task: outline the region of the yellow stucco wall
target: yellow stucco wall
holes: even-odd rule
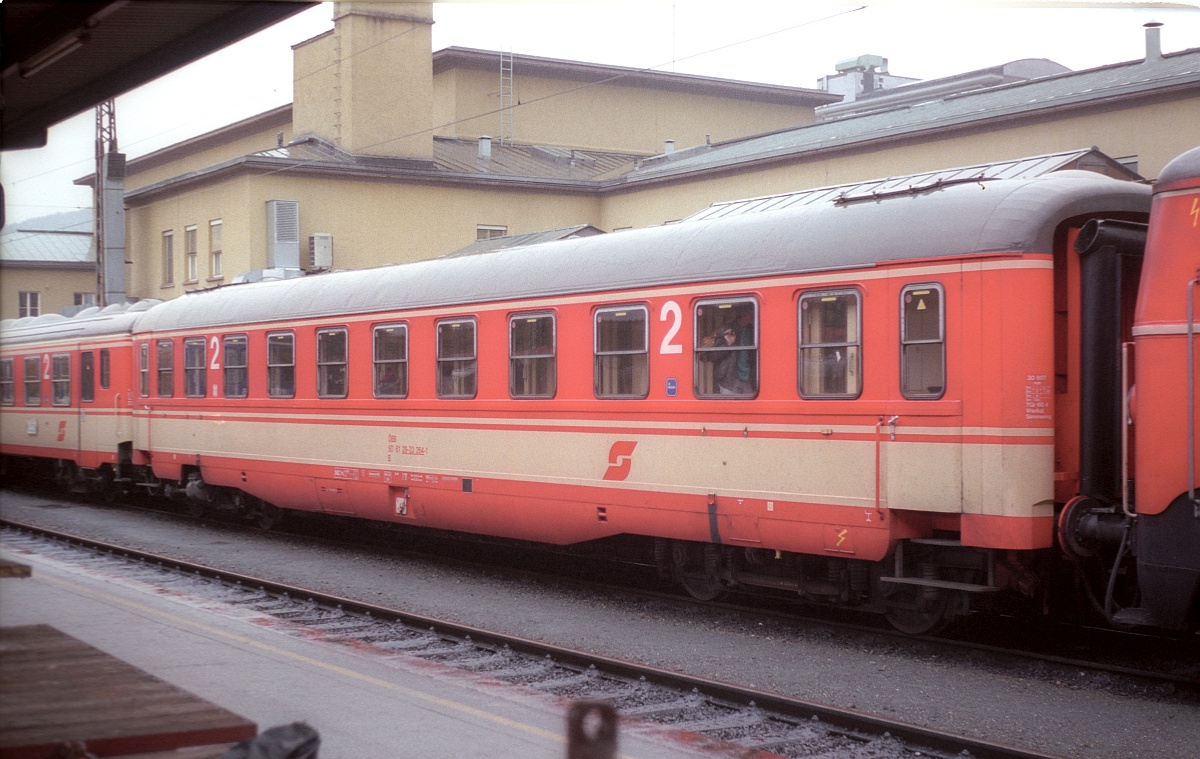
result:
[[[0,319],[11,319],[19,317],[19,293],[23,291],[41,292],[41,314],[59,313],[62,309],[73,305],[75,292],[96,292],[96,275],[94,271],[84,270],[46,269],[25,268],[17,266],[5,266],[0,271]]]
[[[751,99],[695,94],[616,83],[591,85],[576,80],[520,75],[519,70],[514,82],[513,138],[516,143],[548,145],[619,152],[662,153],[665,140],[674,140],[677,148],[736,138],[810,123],[815,119],[813,108],[767,103]],[[434,120],[439,135],[474,139],[482,135],[499,136],[500,126],[499,73],[468,69],[454,69],[435,76],[437,110]]]
[[[432,12],[429,3],[339,3],[334,11],[335,30],[295,47],[294,96],[297,135],[315,135],[351,153],[426,159],[432,158],[431,120],[433,99],[431,38]]]
[[[190,290],[227,283],[237,275],[267,266],[267,200],[293,200],[299,202],[301,261],[307,256],[308,237],[316,232],[332,233],[334,240],[334,262],[336,268],[361,268],[422,259],[444,254],[474,242],[478,224],[506,226],[511,235],[582,223],[591,223],[601,215],[599,198],[558,192],[522,192],[513,190],[300,177],[283,173],[239,177],[182,195],[142,205],[128,212],[129,246],[134,264],[130,267],[129,294],[135,297],[171,298]],[[219,280],[208,279],[208,228],[212,219],[222,219],[224,277]],[[199,277],[194,283],[185,283],[184,231],[190,225],[196,225]],[[162,232],[174,232],[174,280],[169,287],[162,284]]]
[[[187,144],[130,162],[126,182],[126,191],[130,192],[159,182],[211,167],[232,159],[278,147],[278,132],[283,132],[285,144],[292,139],[293,130],[288,109],[282,109],[276,118],[257,120],[244,128],[232,129],[223,137],[212,135],[192,146]]]

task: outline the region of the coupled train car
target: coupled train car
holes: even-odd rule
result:
[[[1055,572],[1066,567],[1081,598],[1112,622],[1185,630],[1196,627],[1200,602],[1200,510],[1196,492],[1194,298],[1200,261],[1200,153],[1198,148],[1172,161],[1154,186],[1070,170],[1031,178],[939,181],[883,193],[810,192],[721,206],[674,225],[409,264],[223,287],[179,298],[6,324],[0,354],[0,417],[6,466],[51,461],[62,484],[81,490],[148,490],[185,499],[196,508],[230,508],[268,525],[289,509],[565,545],[636,535],[667,573],[698,598],[754,587],[883,614],[902,631],[929,632],[990,598],[1046,599]]]

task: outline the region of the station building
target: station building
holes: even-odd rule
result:
[[[167,298],[245,278],[286,276],[304,269],[363,268],[447,255],[492,238],[516,239],[548,230],[608,233],[677,221],[717,202],[1047,154],[1078,156],[1060,167],[1112,171],[1113,160],[1151,180],[1168,160],[1200,142],[1200,48],[1163,55],[1155,29],[1146,29],[1146,57],[1075,73],[1046,60],[1017,61],[926,83],[889,75],[885,59],[867,55],[838,64],[837,87],[805,89],[459,48],[431,52],[432,9],[429,3],[336,3],[333,30],[294,46],[294,103],[127,162],[125,180],[128,297]]]

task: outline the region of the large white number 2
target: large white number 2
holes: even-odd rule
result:
[[[220,344],[218,336],[212,336],[210,342],[210,348],[212,356],[212,360],[210,365],[210,369],[215,370],[220,370],[220,359],[219,352]]]
[[[683,350],[682,345],[673,342],[681,329],[682,321],[682,312],[680,307],[675,301],[667,301],[662,307],[660,314],[660,322],[666,322],[672,319],[672,323],[664,337],[660,347],[660,354],[681,354]]]

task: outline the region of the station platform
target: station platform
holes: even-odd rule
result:
[[[108,578],[98,578],[52,560],[4,551],[0,557],[31,566],[31,577],[0,579],[0,627],[46,626],[233,715],[262,729],[302,721],[320,733],[320,759],[353,759],[393,757],[441,759],[474,757],[535,759],[567,756],[567,712],[571,705],[435,665],[376,651],[362,651],[283,631],[212,602],[198,602],[166,592],[154,592]],[[704,750],[669,732],[643,728],[628,732],[622,724],[618,756],[631,759],[685,759],[707,755]]]

